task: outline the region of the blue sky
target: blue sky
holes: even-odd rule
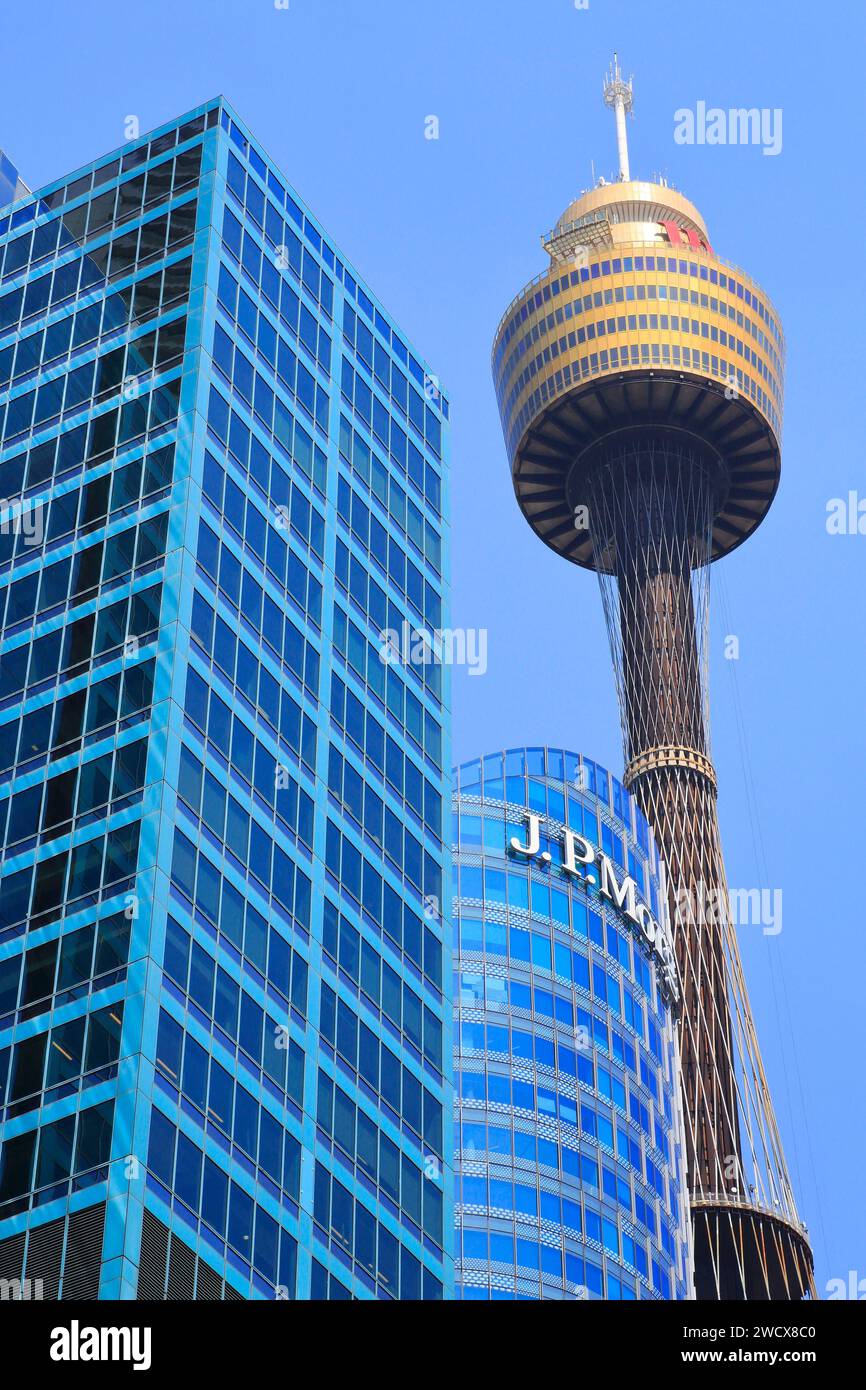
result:
[[[619,727],[597,581],[554,557],[533,537],[513,502],[489,369],[492,335],[509,300],[546,262],[538,239],[596,173],[615,171],[614,121],[601,102],[601,81],[615,46],[635,80],[635,120],[628,122],[633,175],[663,173],[702,210],[718,253],[752,273],[780,309],[789,342],[782,486],[769,517],[748,544],[714,569],[713,660],[714,749],[729,877],[733,885],[783,889],[783,930],[774,937],[746,927],[742,947],[761,1044],[800,1208],[812,1231],[820,1292],[829,1278],[866,1277],[866,1199],[861,1176],[864,1131],[862,874],[866,535],[827,535],[827,502],[866,487],[862,425],[863,274],[851,265],[864,221],[861,86],[853,56],[863,51],[864,22],[855,5],[797,0],[732,0],[715,7],[635,0],[484,0],[410,4],[399,0],[288,0],[152,0],[144,7],[94,0],[83,6],[4,6],[0,141],[34,187],[122,143],[129,114],[146,130],[219,92],[224,93],[440,375],[452,400],[454,624],[489,630],[489,668],[485,676],[454,675],[455,760],[523,742],[571,746],[620,769]],[[674,141],[674,112],[703,100],[708,106],[782,109],[782,148],[771,158],[752,146],[683,146]],[[725,635],[739,637],[740,660],[724,660]],[[425,140],[425,119],[439,119],[439,140]]]

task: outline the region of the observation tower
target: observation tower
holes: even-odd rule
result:
[[[711,564],[745,541],[765,517],[779,485],[785,343],[778,315],[768,297],[748,275],[717,256],[699,209],[660,178],[647,183],[630,177],[626,126],[633,99],[615,56],[603,93],[616,118],[620,177],[597,184],[570,204],[542,243],[551,264],[512,301],[497,331],[491,361],[517,501],[536,534],[559,555],[599,576],[620,704],[627,783],[652,825],[668,867],[668,894],[681,983],[680,1046],[697,1297],[704,1299],[797,1299],[814,1295],[812,1257],[805,1228],[798,1216],[757,1041],[730,910],[717,816],[717,785],[709,738],[708,677],[709,576]]]

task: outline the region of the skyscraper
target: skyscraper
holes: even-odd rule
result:
[[[448,673],[433,661],[386,660],[382,630],[437,629],[447,620],[447,404],[433,376],[224,100],[213,101],[0,211],[0,837],[0,1278],[25,1281],[44,1298],[443,1298],[451,1287],[451,1057],[450,958],[438,910],[449,857],[442,838],[449,737]]]
[[[21,179],[17,169],[4,151],[0,148],[0,208],[18,198],[23,196],[29,191]]]
[[[707,658],[710,565],[748,537],[765,515],[778,488],[785,344],[777,313],[758,285],[715,253],[700,211],[666,183],[631,179],[625,131],[633,94],[615,62],[604,91],[618,123],[619,179],[598,184],[570,204],[544,242],[551,263],[511,303],[495,336],[493,370],[517,501],[536,534],[565,559],[599,574],[620,702],[627,784],[655,831],[666,866],[683,1000],[680,1030],[689,1186],[694,1229],[695,1281],[698,1298],[800,1298],[812,1290],[812,1253],[796,1207],[759,1051],[728,902],[716,809],[716,779],[709,744]]]
[[[678,987],[654,840],[640,808],[622,785],[601,766],[566,750],[534,747],[493,753],[457,768],[454,801],[455,1096],[457,1295],[464,1299],[673,1299],[690,1295],[691,1256],[676,1020]]]

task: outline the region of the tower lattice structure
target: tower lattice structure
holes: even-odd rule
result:
[[[811,1249],[797,1210],[757,1039],[730,904],[718,823],[716,778],[709,737],[708,631],[711,564],[747,539],[768,511],[779,484],[785,342],[777,312],[754,280],[716,256],[698,208],[665,183],[631,180],[624,130],[633,95],[615,59],[604,96],[617,115],[619,177],[580,195],[543,240],[551,265],[515,298],[498,328],[493,351],[493,372],[517,501],[533,529],[557,554],[599,575],[619,697],[627,783],[652,826],[667,866],[668,896],[681,986],[680,1047],[697,1298],[709,1299],[798,1299],[814,1295]]]

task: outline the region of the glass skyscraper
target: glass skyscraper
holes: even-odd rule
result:
[[[450,874],[448,835],[449,697],[446,668],[383,643],[382,632],[433,631],[448,623],[447,404],[433,376],[227,105],[218,99],[0,211],[0,1105],[0,1275],[45,1298],[447,1298],[452,1293],[451,960],[439,909]]]
[[[21,197],[29,191],[21,180],[17,170],[9,158],[1,148],[0,150],[0,208],[12,201],[17,197]]]
[[[457,1296],[464,1299],[682,1299],[691,1295],[691,1262],[676,1026],[678,984],[660,884],[660,863],[651,831],[635,800],[606,769],[569,751],[531,746],[495,753],[457,768],[454,798],[454,868],[456,1251]]]

